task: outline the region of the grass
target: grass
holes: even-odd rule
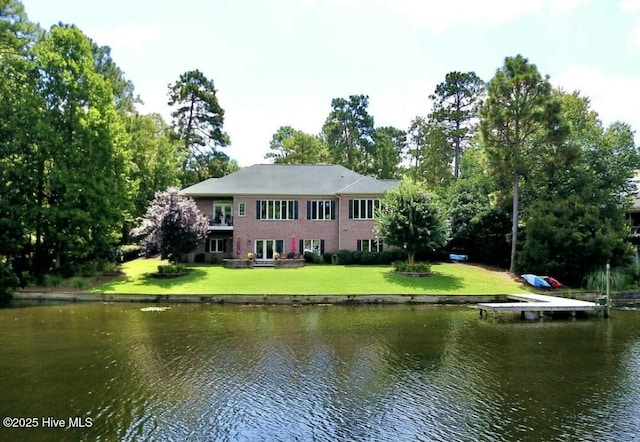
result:
[[[425,278],[413,278],[394,274],[390,266],[350,266],[310,265],[296,269],[255,268],[251,269],[226,269],[219,266],[193,265],[194,273],[174,279],[155,279],[148,277],[162,262],[155,259],[139,259],[124,264],[122,269],[126,275],[92,289],[93,292],[132,294],[295,294],[303,295],[344,294],[403,294],[414,295],[437,294],[503,294],[531,292],[531,288],[514,281],[504,272],[492,271],[474,265],[444,263],[431,265],[433,276]]]

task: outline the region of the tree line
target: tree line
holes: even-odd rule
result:
[[[74,25],[56,24],[46,31],[30,21],[20,1],[0,0],[0,272],[6,283],[16,275],[25,281],[39,281],[48,271],[71,275],[88,262],[99,262],[114,258],[114,246],[127,240],[128,234],[157,192],[173,186],[186,186],[206,178],[225,175],[239,167],[222,150],[230,141],[223,129],[224,111],[217,101],[214,83],[197,70],[187,71],[168,87],[167,99],[173,110],[171,124],[156,114],[143,115],[137,112],[134,87],[111,57],[109,47],[96,44]]]
[[[609,262],[613,265],[628,263],[631,252],[625,215],[634,186],[631,180],[640,164],[631,126],[618,121],[605,128],[586,97],[554,88],[535,65],[520,55],[507,58],[486,83],[473,72],[450,72],[434,90],[424,116],[416,116],[404,129],[376,125],[368,111],[369,97],[361,94],[331,100],[331,111],[315,135],[284,125],[273,134],[266,157],[276,163],[338,163],[358,172],[382,179],[404,179],[432,190],[448,222],[447,248],[464,251],[477,261],[535,273],[551,273],[577,285],[588,272]],[[0,0],[0,271],[0,276],[39,279],[48,272],[72,273],[87,262],[113,259],[114,246],[125,242],[157,192],[174,186],[185,187],[207,178],[223,176],[238,169],[238,164],[223,151],[231,142],[224,130],[224,110],[217,99],[214,82],[198,70],[187,71],[167,87],[167,100],[173,111],[170,123],[157,114],[143,115],[137,112],[134,86],[110,56],[110,49],[91,40],[77,26],[58,24],[45,31],[30,21],[20,1]]]
[[[552,87],[547,76],[542,75],[534,64],[521,55],[506,58],[487,83],[472,72],[450,72],[429,97],[432,104],[425,116],[416,116],[405,130],[389,127],[375,128],[373,117],[367,112],[368,96],[358,95],[332,100],[330,113],[317,135],[306,134],[289,126],[282,127],[274,134],[267,157],[278,163],[323,162],[341,164],[358,172],[384,179],[396,178],[421,185],[438,196],[436,200],[449,228],[447,248],[469,254],[474,261],[505,267],[511,271],[555,275],[570,284],[581,285],[590,272],[606,265],[629,266],[634,251],[629,239],[629,223],[625,215],[636,192],[634,177],[640,167],[640,159],[632,128],[624,122],[615,122],[605,128],[586,96]],[[640,282],[636,269],[630,275]]]

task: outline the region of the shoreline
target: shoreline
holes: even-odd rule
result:
[[[151,303],[170,303],[230,304],[283,305],[313,305],[326,304],[349,305],[394,304],[464,305],[491,302],[505,302],[508,294],[480,295],[441,294],[435,295],[360,294],[348,295],[312,295],[278,294],[226,295],[203,295],[181,294],[162,295],[134,294],[87,293],[79,292],[16,292],[11,300],[44,301],[92,302],[128,302]],[[632,297],[612,297],[617,305],[640,304],[640,293],[634,293]],[[599,293],[582,293],[572,296],[576,299],[593,302],[597,300]]]

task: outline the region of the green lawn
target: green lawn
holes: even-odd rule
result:
[[[396,275],[389,266],[348,266],[312,265],[296,269],[257,268],[253,269],[226,269],[219,266],[195,265],[193,274],[173,279],[153,279],[145,275],[156,271],[159,261],[155,259],[140,259],[123,264],[125,276],[94,288],[93,292],[140,294],[305,294],[407,294],[411,295],[432,294],[505,294],[531,292],[531,288],[513,281],[504,273],[487,270],[473,265],[444,263],[432,265],[433,277],[415,278]]]

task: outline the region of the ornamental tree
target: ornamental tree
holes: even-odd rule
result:
[[[142,243],[146,255],[149,256],[156,253],[161,253],[162,259],[179,260],[180,255],[192,252],[202,240],[206,237],[208,224],[205,216],[202,215],[192,199],[179,195],[177,188],[170,188],[163,192],[157,192],[144,217],[140,226],[132,231],[132,236],[137,237],[144,236]]]
[[[375,220],[375,230],[378,236],[387,244],[406,249],[410,266],[415,263],[415,256],[416,252],[431,251],[442,247],[447,239],[446,226],[441,210],[433,195],[421,187],[411,184],[404,184],[386,194],[379,209],[377,210]]]

